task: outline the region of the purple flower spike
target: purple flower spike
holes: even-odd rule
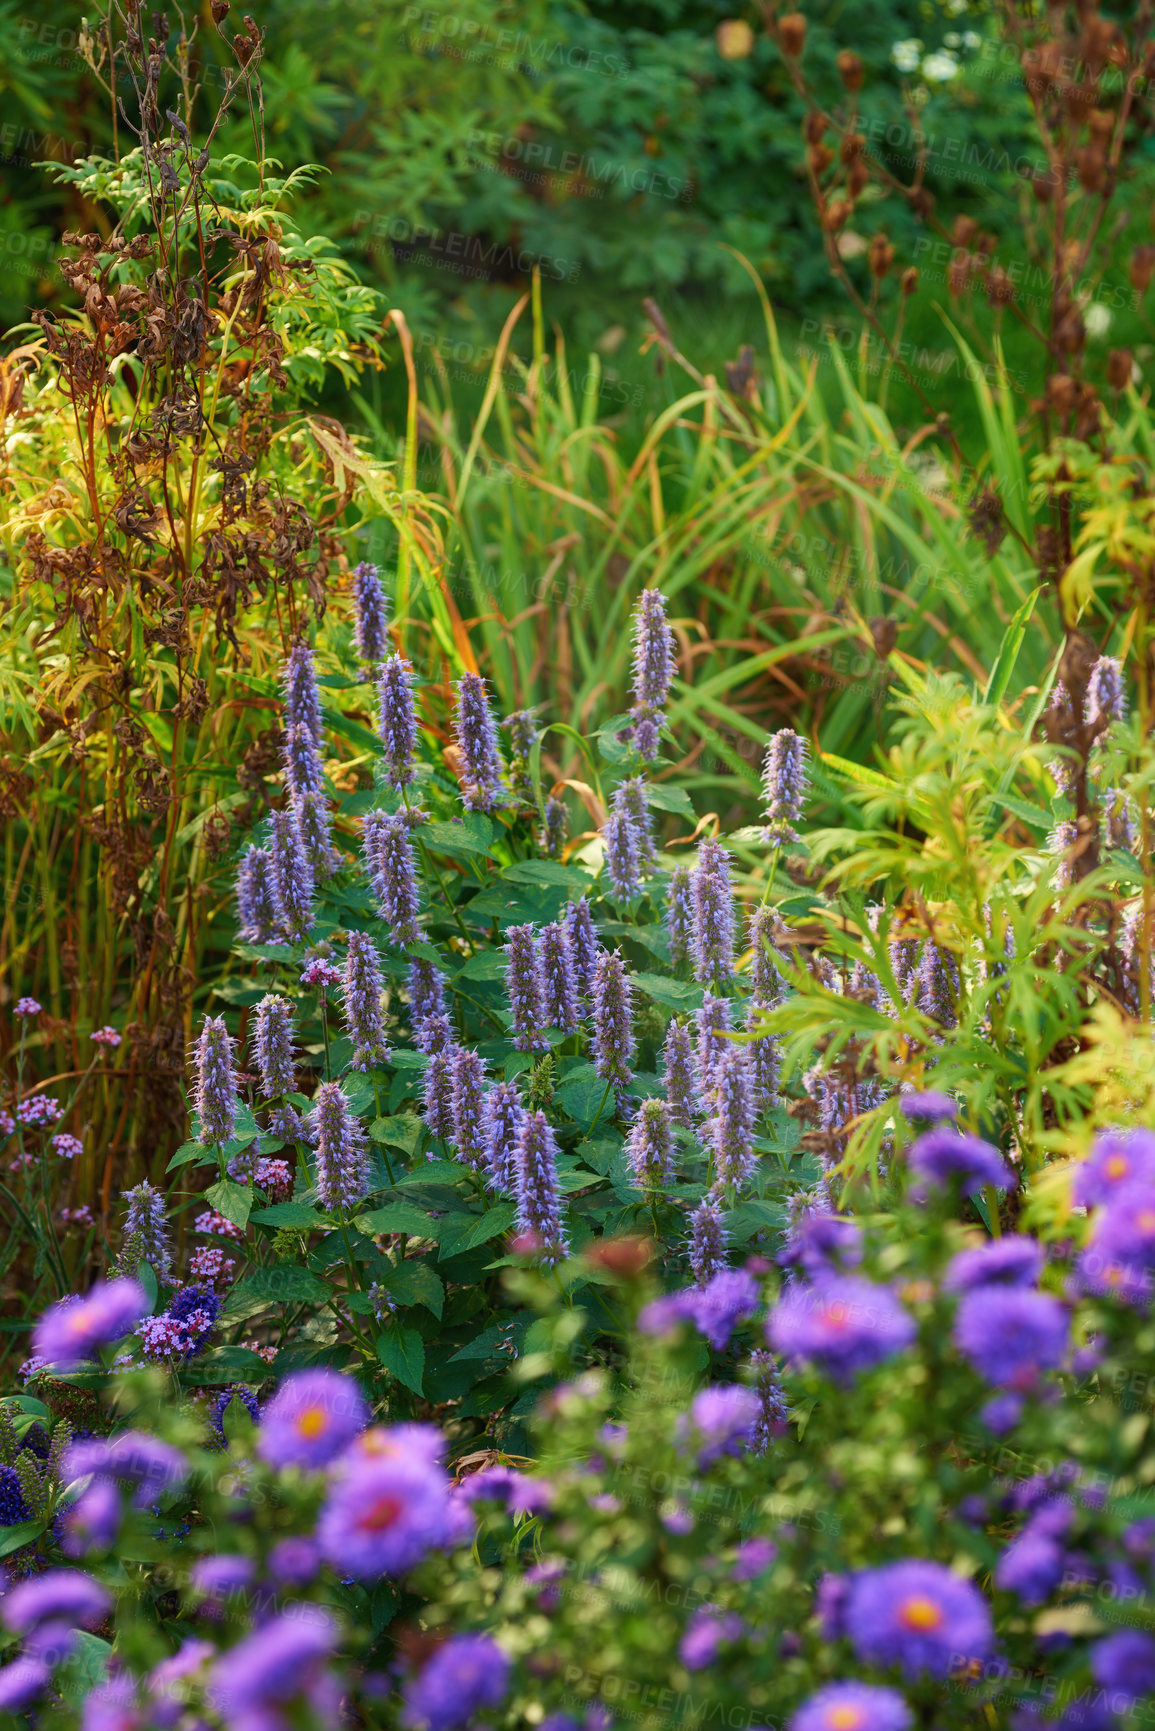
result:
[[[648,1098],[642,1101],[626,1142],[626,1157],[636,1185],[643,1190],[662,1190],[670,1183],[673,1173],[671,1115],[666,1101],[658,1098]]]
[[[417,942],[419,938],[417,919],[420,904],[414,850],[409,827],[401,814],[368,813],[363,821],[363,853],[370,871],[371,886],[376,896],[381,914],[389,926],[392,943],[402,946]]]
[[[146,1180],[123,1195],[127,1208],[124,1229],[125,1240],[136,1238],[139,1260],[148,1262],[160,1280],[167,1281],[172,1275],[172,1247],[164,1196]]]
[[[310,729],[304,725],[285,729],[282,742],[282,758],[286,785],[295,800],[305,793],[322,794],[324,785],[324,773],[322,760]]]
[[[675,669],[675,649],[673,633],[666,621],[666,598],[656,589],[645,589],[640,595],[634,618],[634,707],[631,713],[633,742],[641,757],[649,763],[659,756],[661,727],[664,721],[664,710]]]
[[[371,665],[383,660],[389,650],[388,621],[388,603],[377,566],[369,562],[360,562],[354,570],[352,587],[355,613],[355,646],[362,662]]]
[[[341,857],[332,844],[330,817],[323,795],[309,791],[293,795],[293,808],[303,849],[316,877],[323,881],[330,877],[341,864]]]
[[[267,994],[257,1006],[251,1051],[260,1075],[263,1096],[270,1100],[295,1091],[294,1022],[293,1006],[287,999],[275,994]]]
[[[107,1282],[98,1281],[84,1298],[68,1298],[55,1305],[40,1318],[33,1335],[33,1354],[55,1369],[75,1369],[99,1350],[123,1339],[149,1311],[149,1301],[142,1287],[133,1279],[118,1278]]]
[[[764,760],[763,783],[767,821],[763,836],[766,843],[777,847],[799,839],[795,826],[800,820],[807,793],[807,742],[791,729],[783,729],[771,735]]]
[[[1102,809],[1105,842],[1108,848],[1129,852],[1136,852],[1140,834],[1138,809],[1134,801],[1122,789],[1108,788],[1103,792]]]
[[[278,917],[273,885],[271,855],[267,849],[253,845],[244,852],[238,870],[236,892],[240,939],[250,944],[267,944],[275,939]]]
[[[643,876],[648,876],[654,867],[656,855],[653,834],[653,821],[645,794],[646,783],[641,776],[625,779],[617,788],[613,797],[613,810],[626,818],[633,829],[639,869]]]
[[[774,1442],[786,1434],[788,1427],[788,1411],[777,1364],[771,1354],[760,1349],[751,1352],[750,1363],[756,1374],[755,1390],[759,1403],[759,1416],[756,1423],[751,1452],[757,1455],[765,1455]]]
[[[568,834],[568,812],[564,801],[551,795],[544,800],[543,815],[543,826],[540,839],[541,848],[546,857],[553,859],[561,859]]]
[[[749,939],[752,950],[751,975],[751,992],[754,1000],[768,1006],[774,1005],[779,1000],[780,992],[779,976],[775,964],[777,953],[774,946],[774,937],[777,917],[773,908],[763,904],[754,910],[749,921]]]
[[[321,751],[323,744],[323,725],[320,695],[313,653],[306,643],[297,643],[290,652],[285,669],[284,714],[286,732],[302,726],[307,730],[317,751]]]
[[[381,1008],[383,981],[377,952],[371,938],[366,933],[354,932],[349,937],[344,976],[344,1013],[347,1031],[354,1046],[352,1068],[367,1070],[386,1064],[390,1056]]]
[[[800,1282],[789,1283],[766,1323],[768,1344],[783,1356],[813,1363],[837,1382],[848,1383],[861,1371],[869,1370],[908,1347],[917,1335],[914,1323],[888,1288],[855,1276],[826,1277],[814,1287]]]
[[[385,766],[389,783],[398,793],[414,781],[414,761],[417,739],[417,721],[412,686],[412,668],[400,655],[392,654],[385,660],[380,670],[378,686],[380,732],[384,747]]]
[[[752,1140],[756,1119],[751,1068],[745,1049],[731,1044],[723,1055],[716,1070],[713,1112],[705,1127],[704,1136],[713,1153],[716,1180],[728,1189],[742,1187],[752,1175],[756,1161]]]
[[[271,867],[270,872],[279,933],[290,941],[300,941],[313,927],[314,872],[304,845],[295,809],[269,813]]]
[[[1078,832],[1075,822],[1063,819],[1053,827],[1047,838],[1047,851],[1057,859],[1052,874],[1052,881],[1056,889],[1062,891],[1072,887],[1075,880],[1075,868],[1072,852],[1078,840]]]
[[[496,728],[484,681],[478,674],[466,671],[458,682],[458,701],[456,715],[456,741],[462,760],[462,798],[467,811],[493,812],[500,802],[502,769],[498,748]]]
[[[514,1048],[523,1051],[541,1051],[549,1048],[544,1034],[546,1012],[535,930],[531,924],[509,927],[507,934],[507,952],[506,987],[512,1018]]]
[[[720,1204],[716,1198],[707,1195],[689,1216],[690,1231],[689,1256],[692,1275],[697,1286],[704,1287],[726,1268],[728,1237]]]
[[[532,806],[536,803],[530,761],[533,748],[539,737],[539,730],[535,716],[530,710],[520,710],[509,715],[505,722],[511,745],[508,779],[509,790],[523,805]]]
[[[369,1422],[370,1410],[355,1379],[325,1367],[291,1373],[281,1384],[263,1411],[257,1439],[257,1453],[269,1464],[277,1468],[295,1467],[318,1469],[327,1466],[340,1455]]]
[[[415,1038],[420,1046],[420,1036],[430,1017],[446,1015],[443,976],[433,964],[421,957],[410,962],[409,975],[410,1018]]]
[[[593,1037],[592,1044],[596,1074],[604,1081],[611,1082],[618,1094],[623,1093],[631,1081],[634,1044],[632,1029],[632,991],[622,958],[617,952],[601,952],[595,970],[593,1001]]]
[[[730,1028],[731,1005],[728,999],[718,997],[708,992],[696,1016],[697,1034],[696,1067],[697,1085],[704,1102],[711,1094],[715,1085],[718,1067],[725,1052],[730,1049],[730,1043],[724,1037],[724,1031]]]
[[[693,933],[692,884],[690,868],[681,864],[673,871],[667,895],[665,922],[671,966],[676,968],[689,961],[692,953]]]
[[[733,976],[734,908],[729,876],[730,855],[718,842],[708,841],[702,844],[692,878],[695,977],[700,983],[719,988]]]
[[[403,1723],[415,1731],[450,1731],[475,1721],[475,1714],[499,1707],[508,1693],[512,1663],[491,1638],[480,1634],[454,1635],[427,1660],[419,1675],[407,1685]]]
[[[924,945],[917,972],[917,1005],[922,1013],[946,1028],[956,1027],[958,1020],[957,1008],[960,986],[958,965],[952,953],[929,939]]]
[[[752,1001],[748,1006],[746,1026],[747,1032],[758,1036],[749,1042],[746,1048],[750,1056],[751,1073],[755,1106],[759,1112],[766,1110],[777,1097],[779,1077],[779,1056],[777,1040],[773,1035],[759,1032],[765,1015],[773,1006]]]
[[[318,1197],[323,1207],[331,1212],[351,1208],[365,1196],[368,1185],[368,1171],[363,1130],[339,1084],[321,1083],[310,1117],[310,1125],[316,1144],[316,1180]]]
[[[579,992],[584,998],[592,995],[595,971],[600,948],[596,929],[588,902],[583,898],[576,902],[567,903],[564,920],[570,937]]]
[[[453,1138],[459,1158],[473,1170],[481,1169],[485,1162],[485,1065],[479,1054],[469,1048],[457,1047],[453,1050],[450,1062],[450,1079]]]
[[[518,1232],[533,1237],[544,1264],[551,1265],[559,1261],[568,1253],[569,1243],[561,1223],[557,1168],[557,1140],[542,1111],[526,1112],[519,1132],[516,1153],[516,1191]]]
[[[602,831],[604,847],[604,867],[614,902],[629,903],[640,893],[640,864],[637,833],[629,816],[619,810],[610,811]]]
[[[1092,669],[1087,683],[1085,716],[1088,727],[1093,727],[1100,723],[1105,727],[1110,721],[1123,719],[1126,709],[1126,701],[1121,660],[1105,656],[1099,658]]]
[[[202,1030],[194,1046],[194,1105],[200,1119],[199,1141],[206,1146],[225,1143],[233,1139],[239,1106],[234,1058],[234,1044],[222,1017],[204,1019]]]
[[[453,1134],[451,1059],[456,1048],[451,1044],[447,1044],[429,1055],[424,1078],[423,1093],[423,1114],[426,1126],[431,1135],[443,1141],[449,1140]],[[434,1021],[441,1018],[430,1018]]]
[[[539,945],[540,972],[543,990],[544,1019],[547,1025],[568,1032],[574,1032],[580,1024],[577,977],[571,940],[565,925],[560,922],[542,928]]]
[[[699,1108],[693,1041],[688,1025],[673,1018],[668,1027],[663,1050],[663,1073],[667,1098],[673,1123],[692,1130],[695,1120],[695,1113]]]
[[[502,1194],[513,1195],[516,1188],[516,1161],[518,1137],[526,1114],[515,1082],[503,1082],[494,1086],[485,1097],[485,1163],[493,1188]]]

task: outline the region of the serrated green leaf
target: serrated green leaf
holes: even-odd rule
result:
[[[265,1303],[323,1302],[329,1298],[332,1288],[311,1271],[296,1264],[278,1264],[273,1266],[256,1270],[241,1281],[231,1292],[227,1308],[232,1308],[235,1299],[238,1303],[260,1300]]]
[[[419,838],[431,851],[472,855],[489,856],[492,843],[492,829],[487,835],[469,827],[464,821],[460,824],[449,822],[432,822],[421,826],[416,832]]]
[[[531,859],[516,862],[504,868],[501,874],[503,880],[519,883],[557,885],[571,891],[579,896],[589,889],[593,881],[589,874],[573,866],[567,866],[553,860],[543,859]]]
[[[211,1207],[232,1223],[242,1228],[247,1225],[255,1194],[251,1186],[227,1178],[220,1180],[205,1191],[205,1199]]]
[[[513,1202],[503,1201],[488,1209],[480,1216],[450,1216],[442,1223],[444,1228],[440,1240],[439,1259],[443,1261],[488,1242],[511,1228],[516,1218],[516,1208]]]
[[[393,1116],[376,1118],[370,1125],[369,1134],[372,1140],[385,1145],[398,1148],[409,1155],[414,1155],[422,1134],[423,1123],[418,1114],[405,1113]]]
[[[437,1240],[444,1222],[437,1220],[414,1205],[403,1202],[393,1202],[383,1207],[357,1216],[352,1224],[366,1236],[400,1233],[419,1238]]]
[[[215,1156],[197,1140],[189,1140],[184,1143],[171,1158],[166,1168],[170,1172],[194,1162],[215,1164]]]
[[[509,962],[503,952],[490,950],[479,952],[467,960],[455,977],[470,980],[504,980]]]
[[[697,821],[695,811],[688,794],[684,788],[667,783],[647,783],[644,790],[647,804],[652,808],[665,811],[685,817],[692,823]]]
[[[383,1366],[400,1382],[415,1393],[421,1396],[425,1364],[424,1340],[416,1330],[398,1323],[393,1323],[376,1341],[378,1356]]]
[[[692,982],[683,982],[643,972],[631,976],[633,985],[660,1004],[679,1012],[700,1008],[704,998],[704,988]]]
[[[250,1215],[251,1222],[279,1229],[317,1231],[330,1230],[333,1225],[332,1219],[317,1207],[298,1200],[289,1200],[284,1202],[253,1210]]]
[[[443,1283],[432,1267],[421,1258],[408,1258],[394,1268],[378,1277],[378,1284],[398,1304],[404,1306],[420,1305],[429,1310],[440,1320],[446,1295]]]

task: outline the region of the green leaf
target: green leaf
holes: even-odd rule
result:
[[[855,784],[884,791],[898,798],[903,797],[904,789],[897,782],[877,771],[823,751],[818,759],[821,764],[844,776]]]
[[[636,987],[657,1002],[679,1012],[700,1008],[704,998],[704,989],[695,983],[679,981],[644,972],[631,975],[632,982]]]
[[[147,1262],[142,1262],[137,1266],[136,1277],[139,1283],[143,1288],[149,1301],[149,1314],[155,1314],[158,1297],[158,1285],[156,1273],[151,1264]]]
[[[227,1220],[242,1228],[247,1225],[255,1194],[251,1186],[241,1184],[234,1180],[226,1178],[209,1187],[205,1193],[205,1200]]]
[[[415,1393],[421,1396],[425,1364],[425,1351],[422,1336],[414,1329],[395,1322],[376,1341],[378,1356],[383,1366],[400,1382]]]
[[[361,725],[351,720],[336,709],[322,705],[322,718],[334,732],[376,755],[383,755],[384,749],[382,742],[378,735]]]
[[[7,1556],[24,1545],[31,1542],[46,1530],[47,1521],[40,1519],[20,1523],[0,1530],[0,1557]]]
[[[445,1294],[443,1283],[432,1267],[423,1258],[411,1258],[403,1261],[390,1271],[379,1276],[378,1283],[399,1305],[406,1306],[421,1305],[432,1312],[439,1320],[442,1316]]]
[[[487,824],[488,833],[480,832],[464,821],[460,824],[449,822],[433,822],[423,825],[415,832],[419,838],[431,851],[472,855],[489,856],[491,850],[493,831]],[[479,814],[468,814],[475,817]]]
[[[1013,673],[1029,621],[1043,588],[1039,587],[1033,590],[1012,617],[1005,632],[983,696],[984,703],[996,705],[1002,701]]]
[[[667,783],[647,783],[645,787],[646,802],[650,807],[683,816],[692,823],[697,821],[695,811],[688,794],[684,788]]]
[[[357,1216],[353,1223],[357,1229],[367,1236],[395,1233],[400,1233],[419,1238],[435,1240],[439,1238],[443,1223],[413,1205],[403,1202],[394,1202],[376,1210]]]
[[[605,1081],[596,1079],[567,1082],[557,1089],[555,1097],[566,1113],[576,1123],[586,1128],[593,1126],[601,1107],[603,1116],[613,1117],[612,1092],[607,1096]]]
[[[191,1163],[215,1163],[214,1155],[202,1144],[196,1140],[189,1140],[184,1143],[171,1158],[165,1171],[172,1171]]]
[[[225,1346],[213,1350],[190,1362],[180,1373],[182,1383],[192,1386],[209,1385],[234,1381],[261,1382],[270,1375],[270,1367],[260,1355],[250,1349],[237,1346]]]
[[[454,979],[483,980],[504,980],[509,963],[504,953],[498,950],[480,951],[469,958],[458,972]]]
[[[488,1242],[511,1228],[516,1218],[516,1207],[512,1201],[503,1201],[488,1209],[480,1216],[451,1216],[444,1222],[439,1251],[439,1260],[443,1261]]]
[[[465,1169],[451,1160],[428,1160],[419,1164],[414,1172],[399,1180],[395,1188],[406,1189],[429,1185],[447,1186],[455,1188],[460,1185]]]
[[[501,874],[502,879],[516,883],[556,885],[569,890],[580,896],[591,886],[593,879],[589,874],[573,866],[567,866],[553,860],[543,859],[531,859],[516,862],[504,868]]]
[[[231,1292],[226,1311],[243,1302],[282,1303],[302,1302],[321,1303],[328,1299],[332,1290],[330,1286],[309,1270],[296,1264],[279,1264],[256,1270],[240,1282]]]
[[[253,1223],[281,1229],[312,1231],[324,1231],[332,1228],[333,1220],[318,1208],[299,1200],[289,1200],[284,1202],[257,1209],[251,1213],[250,1219]]]
[[[109,1642],[85,1630],[73,1631],[71,1650],[60,1677],[61,1692],[65,1699],[76,1704],[82,1703],[106,1678],[113,1649]]]
[[[409,1155],[415,1154],[424,1127],[421,1118],[411,1112],[388,1117],[381,1117],[374,1120],[369,1129],[370,1139],[385,1145],[399,1148]]]

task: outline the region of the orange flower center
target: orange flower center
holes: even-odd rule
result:
[[[1121,1154],[1117,1154],[1110,1157],[1105,1164],[1105,1175],[1112,1180],[1119,1179],[1126,1176],[1129,1168],[1127,1158]]]
[[[943,1613],[941,1607],[933,1600],[924,1596],[914,1596],[904,1601],[900,1609],[900,1620],[906,1628],[918,1632],[926,1632],[938,1629],[943,1621]]]
[[[844,1303],[836,1301],[828,1305],[823,1312],[823,1319],[827,1326],[837,1330],[843,1329],[848,1325],[850,1318],[849,1307]]]
[[[403,1505],[400,1499],[391,1495],[384,1495],[371,1504],[357,1519],[357,1524],[360,1529],[370,1532],[380,1532],[389,1528],[401,1514]]]
[[[1138,1214],[1138,1223],[1141,1230],[1148,1232],[1155,1230],[1155,1210],[1147,1209]]]
[[[860,1708],[848,1704],[831,1708],[826,1716],[830,1731],[858,1731],[863,1723],[863,1714]]]
[[[327,1413],[321,1407],[310,1407],[303,1410],[296,1421],[299,1434],[308,1441],[323,1436],[328,1426]]]

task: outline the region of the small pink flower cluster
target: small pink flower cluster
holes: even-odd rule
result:
[[[12,1134],[15,1129],[16,1123],[15,1119],[10,1112],[4,1110],[0,1110],[0,1136],[6,1136]]]
[[[14,1006],[14,1014],[21,1017],[35,1017],[41,1013],[42,1005],[32,997],[21,997]]]
[[[95,1224],[89,1205],[82,1205],[75,1208],[61,1208],[58,1217],[63,1225],[90,1228]]]
[[[320,957],[310,960],[300,975],[300,983],[309,986],[317,986],[323,990],[329,986],[337,986],[342,982],[343,976],[341,969]]]
[[[83,1142],[78,1138],[66,1133],[61,1133],[51,1138],[52,1146],[57,1155],[66,1159],[72,1159],[83,1153]]]
[[[276,1201],[283,1200],[291,1194],[293,1182],[292,1172],[287,1162],[281,1159],[265,1158],[258,1161],[254,1174],[254,1182]]]
[[[190,1278],[199,1283],[204,1282],[213,1285],[222,1285],[231,1280],[237,1267],[234,1261],[226,1258],[225,1253],[218,1247],[204,1247],[197,1250],[190,1260],[189,1267]]]
[[[53,1122],[60,1114],[61,1109],[58,1101],[43,1095],[34,1095],[18,1103],[16,1109],[16,1119],[20,1124],[31,1127],[37,1127]]]
[[[177,1356],[184,1357],[193,1352],[213,1325],[215,1318],[209,1311],[197,1309],[185,1317],[177,1318],[168,1313],[146,1318],[139,1326],[137,1331],[145,1358],[156,1360]]]
[[[195,1229],[198,1233],[211,1234],[239,1241],[244,1237],[243,1230],[218,1212],[210,1210],[198,1216],[195,1221]]]
[[[112,1048],[118,1047],[122,1042],[122,1035],[111,1026],[106,1025],[90,1034],[90,1038],[92,1042]]]

